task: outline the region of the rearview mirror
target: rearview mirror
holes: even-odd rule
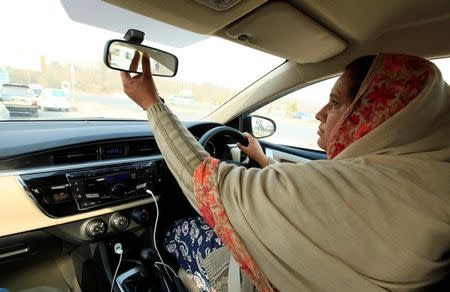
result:
[[[121,40],[111,40],[106,43],[104,54],[104,62],[106,66],[112,69],[122,71],[136,73],[142,73],[141,59],[144,53],[147,53],[150,58],[151,71],[154,76],[172,77],[176,75],[178,66],[178,60],[176,56],[167,52],[154,48]],[[130,67],[131,63],[137,51],[139,54],[139,64],[137,70],[131,70]]]

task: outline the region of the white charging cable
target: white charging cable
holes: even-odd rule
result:
[[[155,262],[155,265],[161,265],[168,268],[174,275],[174,276],[178,278],[178,276],[172,268],[168,265],[164,263],[160,262]]]
[[[121,243],[116,243],[114,246],[114,252],[119,255],[119,261],[113,277],[111,285],[111,289],[110,292],[112,292],[115,285],[115,282],[117,275],[122,259],[123,251]]]
[[[170,267],[169,265],[165,264],[160,254],[157,246],[156,235],[157,226],[159,218],[159,209],[157,200],[155,196],[151,190],[147,189],[146,188],[146,192],[151,195],[154,201],[156,209],[156,217],[153,232],[153,240],[155,249],[160,260],[160,263],[156,262],[155,264],[158,264],[156,263],[163,265],[164,268],[166,272],[170,279],[170,275],[167,269],[168,266],[172,272],[174,272]]]

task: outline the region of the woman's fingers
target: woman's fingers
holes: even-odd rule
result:
[[[142,65],[143,73],[144,77],[150,77],[151,75],[150,63],[149,56],[147,52],[146,51],[143,55],[142,60]]]
[[[253,136],[247,132],[244,132],[243,134],[248,140],[253,139]]]
[[[132,77],[131,77],[129,72],[122,72],[120,73],[122,81],[123,87],[124,92],[134,101],[140,106],[144,109],[146,109],[150,106],[161,101],[158,95],[157,90],[152,77],[151,73],[149,55],[145,53],[141,57],[142,70],[142,74],[138,74]],[[136,71],[138,67],[139,63],[140,54],[136,52],[131,62],[130,67],[130,71]]]
[[[237,143],[238,148],[246,154],[248,155],[249,153],[249,149],[250,151],[249,147],[251,146],[251,138],[253,138],[249,133],[245,132],[242,134],[247,138],[248,142],[248,146],[245,146],[239,143]]]
[[[254,144],[255,140],[256,140],[252,135],[247,132],[245,132],[243,133],[246,138],[247,138],[248,144],[247,148],[251,146],[250,145]]]
[[[246,147],[242,145],[238,145],[239,149],[252,159],[256,161],[262,167],[266,166],[269,162],[269,161],[257,139],[255,138],[250,134],[246,132],[245,131],[244,135],[248,140],[248,146]]]
[[[125,87],[125,85],[129,83],[132,79],[129,72],[121,71],[120,74],[122,81],[123,86]]]
[[[243,144],[237,143],[236,142],[237,147],[246,154],[247,154],[248,147],[241,145]]]
[[[138,51],[135,51],[133,58],[130,65],[130,71],[135,72],[137,72],[137,70],[139,63],[140,55]]]
[[[136,72],[139,62],[139,56],[140,56],[138,51],[135,51],[132,61],[131,61],[129,70],[132,71]],[[122,81],[123,86],[125,87],[128,83],[132,81],[132,78],[129,72],[121,71],[120,74]]]

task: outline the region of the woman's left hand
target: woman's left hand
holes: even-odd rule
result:
[[[129,72],[120,72],[124,92],[137,104],[142,108],[146,110],[152,105],[156,103],[160,103],[161,101],[152,77],[150,66],[149,57],[145,52],[142,57],[142,68],[143,72],[142,74],[138,74],[132,77]],[[138,67],[139,60],[140,54],[136,51],[131,63],[130,68],[131,71],[136,71]]]
[[[265,154],[258,140],[248,133],[244,132],[244,136],[248,139],[248,144],[249,145],[245,146],[239,143],[237,143],[238,148],[248,156],[259,164],[260,167],[262,168],[266,167],[270,163],[269,159]]]

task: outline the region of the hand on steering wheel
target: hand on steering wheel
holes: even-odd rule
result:
[[[248,146],[249,142],[247,138],[244,134],[237,130],[233,128],[226,126],[220,126],[212,129],[208,131],[200,138],[199,142],[204,149],[208,143],[215,137],[219,136],[223,136],[225,135],[231,137],[235,141],[241,145]],[[235,164],[244,166],[248,168],[253,167],[259,167],[258,163],[249,157],[249,162],[246,163],[242,162],[231,162]]]
[[[243,135],[247,138],[248,144],[249,145],[245,146],[238,142],[237,145],[240,150],[244,153],[251,159],[257,162],[261,168],[263,168],[269,164],[269,159],[265,154],[260,144],[256,138],[255,138],[250,134],[244,131]]]

